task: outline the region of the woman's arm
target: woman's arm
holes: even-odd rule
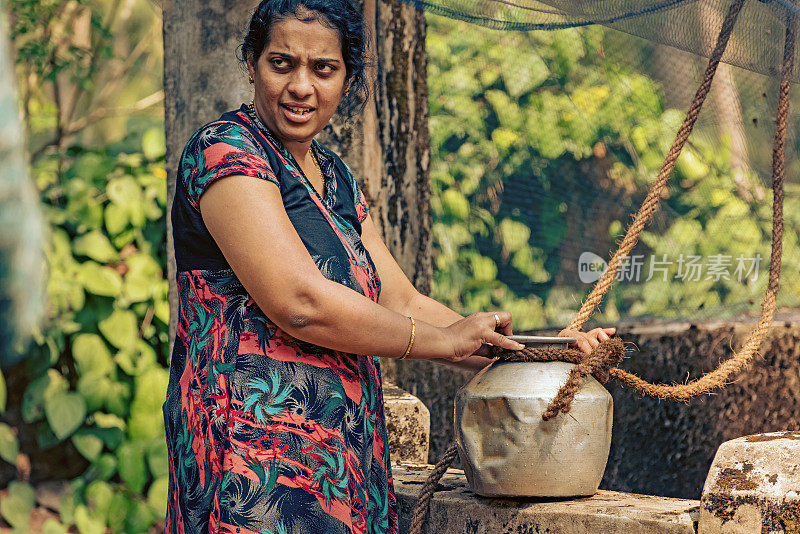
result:
[[[444,305],[418,292],[407,278],[386,247],[369,215],[362,224],[362,241],[372,257],[382,281],[382,288],[379,304],[405,315],[411,315],[435,326],[446,327],[464,318],[461,315]],[[576,342],[570,345],[589,355],[595,347],[615,333],[615,327],[597,328],[587,332],[563,329],[558,336],[576,338]],[[478,355],[474,355],[458,361],[435,358],[430,359],[457,368],[476,372],[490,363],[491,359]],[[507,335],[512,334],[510,321],[508,330],[503,332]]]
[[[244,176],[229,176],[214,182],[200,198],[200,209],[204,222],[230,265],[245,288],[265,314],[280,328],[294,337],[315,344],[350,353],[398,357],[403,356],[409,341],[411,326],[408,318],[342,285],[325,278],[315,264],[288,217],[278,188],[273,183]],[[415,342],[409,358],[442,358],[463,359],[479,348],[482,339],[513,349],[518,345],[493,330],[494,320],[486,314],[476,314],[446,329],[440,328],[422,320],[417,321]]]
[[[362,224],[362,241],[375,264],[382,282],[379,304],[404,315],[409,315],[438,327],[447,327],[463,319],[461,315],[444,305],[418,292],[397,263],[381,238],[369,214]],[[434,360],[457,368],[477,372],[493,360],[480,356],[474,355],[458,362],[442,359]],[[509,327],[508,334],[512,333]]]

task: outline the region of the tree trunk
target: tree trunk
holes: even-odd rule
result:
[[[370,72],[375,88],[362,116],[350,126],[334,120],[324,131],[321,140],[341,154],[361,183],[371,209],[371,215],[390,251],[418,290],[429,294],[432,274],[431,251],[431,224],[429,170],[430,149],[428,133],[428,97],[426,80],[425,23],[424,13],[398,1],[364,0],[364,17],[371,34],[375,68]]]
[[[365,0],[364,14],[373,39],[376,87],[364,113],[347,123],[336,119],[320,134],[319,140],[334,149],[351,167],[370,204],[372,216],[388,247],[409,278],[423,292],[429,292],[432,271],[430,254],[429,155],[424,15],[413,8],[395,1]],[[225,112],[251,100],[251,90],[235,56],[256,1],[164,0],[164,71],[168,185],[168,207],[170,211],[174,196],[177,165],[184,145],[195,130]],[[176,270],[170,218],[167,222],[170,293],[170,340],[174,339],[177,322]]]

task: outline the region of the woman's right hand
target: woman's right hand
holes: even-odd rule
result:
[[[513,335],[511,313],[498,311],[496,312],[483,312],[473,314],[447,327],[443,328],[452,347],[452,356],[446,359],[453,361],[458,361],[468,358],[481,348],[485,343],[511,350],[522,350],[524,345],[511,340],[504,336]]]

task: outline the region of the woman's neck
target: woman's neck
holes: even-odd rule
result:
[[[298,163],[304,161],[309,152],[313,137],[307,141],[300,141],[288,140],[278,135],[276,131],[270,129],[273,137],[281,143],[294,158]],[[263,115],[258,110],[258,104],[252,105],[251,109],[262,124],[266,127],[267,122],[263,119]]]
[[[298,163],[304,161],[310,151],[311,141],[306,142],[302,142],[288,141],[278,138],[279,140],[294,158]]]

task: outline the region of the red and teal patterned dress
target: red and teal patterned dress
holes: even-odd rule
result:
[[[321,165],[325,181],[324,199],[318,196],[291,155],[245,105],[200,129],[187,144],[181,159],[172,214],[179,297],[178,329],[171,361],[169,386],[164,407],[170,471],[167,531],[177,533],[286,534],[397,533],[397,515],[389,458],[378,357],[339,352],[293,338],[269,319],[244,289],[204,225],[199,209],[199,197],[213,181],[231,175],[243,175],[269,181],[279,188],[287,214],[323,275],[377,302],[381,286],[376,269],[360,239],[361,227],[369,208],[350,171],[339,157],[314,140],[311,146]],[[273,252],[262,250],[265,259]]]

